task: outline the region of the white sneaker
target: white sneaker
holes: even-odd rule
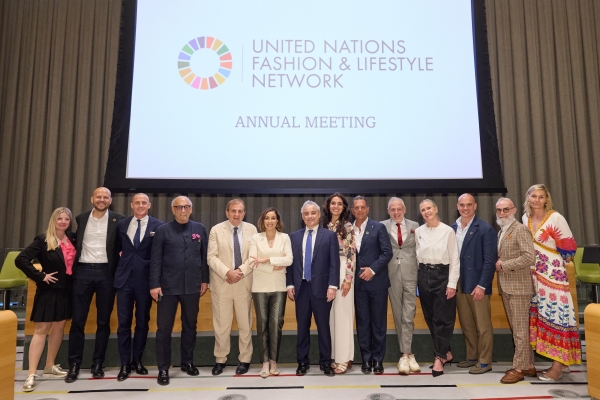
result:
[[[68,372],[65,370],[61,368],[59,364],[56,364],[51,367],[44,369],[43,376],[46,377],[62,377],[66,376]]]
[[[37,377],[36,374],[30,374],[26,379],[23,386],[23,392],[31,392],[35,390],[37,386],[35,379]]]
[[[398,364],[398,369],[399,373],[403,375],[407,375],[410,373],[409,358],[408,356],[402,356]]]
[[[413,372],[421,372],[421,370],[420,366],[417,362],[414,356],[414,354],[410,354],[408,357],[409,359],[409,363],[410,371]]]

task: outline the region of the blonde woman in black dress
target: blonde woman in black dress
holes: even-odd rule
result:
[[[71,319],[72,309],[71,297],[72,273],[76,250],[74,243],[75,237],[68,229],[73,215],[67,207],[59,207],[52,214],[46,232],[37,236],[32,243],[19,254],[15,261],[17,267],[23,271],[29,278],[36,282],[37,288],[31,313],[30,321],[35,322],[35,331],[29,349],[29,374],[23,386],[23,392],[30,392],[36,389],[37,368],[45,345],[46,337],[50,331],[48,339],[48,347],[44,376],[63,377],[68,373],[55,363],[55,359],[63,339],[64,327],[67,319]],[[30,262],[37,258],[43,269],[39,272]]]

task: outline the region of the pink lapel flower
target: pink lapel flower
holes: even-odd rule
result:
[[[413,228],[410,232],[410,234],[414,234],[415,232],[415,231]]]
[[[193,234],[192,235],[192,240],[196,240],[200,241],[200,234],[195,233]]]

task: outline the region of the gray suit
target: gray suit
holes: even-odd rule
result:
[[[419,225],[415,222],[405,218],[407,231],[407,236],[401,247],[392,235],[392,229],[397,230],[397,226],[391,218],[382,222],[388,232],[393,250],[393,255],[392,259],[388,265],[388,272],[391,286],[388,290],[391,302],[395,325],[397,333],[399,346],[401,353],[412,354],[411,347],[414,328],[414,319],[416,311],[416,292],[418,272],[418,265],[416,257],[416,245],[414,232]]]

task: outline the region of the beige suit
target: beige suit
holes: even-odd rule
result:
[[[500,291],[507,315],[513,334],[515,349],[512,367],[519,370],[528,370],[534,361],[532,349],[529,343],[529,310],[531,299],[534,293],[533,283],[530,266],[535,264],[535,256],[532,236],[528,229],[515,220],[507,229],[498,246],[498,257],[502,262],[502,269],[498,273]]]
[[[238,268],[244,273],[244,278],[233,284],[227,283],[227,272],[233,270],[233,258],[232,226],[228,220],[214,226],[210,231],[207,257],[210,270],[210,285],[215,343],[214,353],[217,363],[226,363],[230,348],[230,337],[233,319],[233,314],[235,310],[239,336],[239,361],[247,364],[251,361],[253,349],[252,344],[252,298],[251,294],[252,284],[252,275],[248,260],[251,237],[258,231],[254,225],[244,222],[239,227],[242,233],[242,238],[240,242],[242,259],[242,265]]]

